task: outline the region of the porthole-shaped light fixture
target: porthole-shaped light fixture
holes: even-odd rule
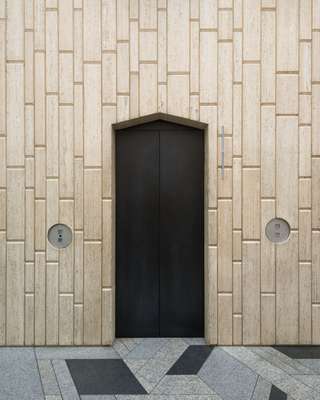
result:
[[[265,230],[266,235],[269,240],[274,243],[281,243],[285,242],[289,238],[291,229],[289,223],[285,220],[281,218],[272,218],[267,224]]]
[[[56,224],[52,226],[51,226],[49,230],[48,231],[48,239],[52,246],[59,249],[65,248],[69,246],[71,244],[72,240],[72,231],[70,227],[64,224]]]

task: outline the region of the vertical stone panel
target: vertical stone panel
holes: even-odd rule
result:
[[[217,71],[218,67],[217,58],[218,51],[217,40],[217,33],[204,31],[205,32],[200,32],[200,102],[205,103],[213,103],[217,102],[217,94],[218,90],[217,79]]]
[[[84,61],[97,61],[101,60],[101,0],[83,0],[83,41]]]
[[[6,127],[7,131],[7,166],[24,166],[24,90],[24,71],[23,64],[18,63],[14,64],[7,64],[7,90],[6,88],[7,123]]]
[[[260,59],[260,29],[261,29],[260,0],[248,0],[243,2],[243,19],[244,23],[243,30],[243,56],[244,60],[251,61],[255,61]]]
[[[7,255],[7,268],[6,283],[7,281],[6,290],[6,331],[7,345],[24,345],[24,244],[21,242],[9,242],[6,249]]]
[[[260,244],[257,242],[243,242],[243,318],[243,345],[249,345],[260,344],[260,268]]]
[[[97,240],[102,238],[101,226],[102,216],[102,205],[101,170],[97,169],[84,169],[84,207],[85,211],[84,220],[84,235],[85,239]]]
[[[276,144],[277,148],[276,177],[276,183],[277,201],[276,205],[277,209],[277,214],[288,221],[292,228],[298,228],[298,117],[292,116],[278,116],[277,121]]]
[[[256,64],[244,64],[243,67],[243,131],[243,166],[257,166],[260,162],[260,67]]]
[[[285,0],[277,0],[277,71],[298,71],[299,37],[299,0],[293,0],[289,3]]]
[[[251,168],[249,169],[243,169],[243,202],[242,206],[243,226],[243,239],[260,239],[260,170]]]
[[[276,334],[276,343],[280,344],[284,343],[289,344],[293,344],[298,343],[299,325],[298,319],[299,309],[299,299],[298,292],[299,288],[298,271],[299,267],[298,260],[298,236],[296,232],[292,232],[289,241],[285,244],[276,248],[276,274],[277,278],[276,293],[277,298],[276,305],[276,325],[277,329]]]
[[[168,2],[168,16],[167,21],[168,25],[168,70],[172,72],[182,71],[181,72],[189,71],[189,21],[189,2],[184,0],[177,0]]]
[[[84,344],[87,345],[101,343],[101,243],[89,242],[85,242],[84,247]]]
[[[101,66],[94,64],[88,64],[84,66],[84,162],[85,166],[101,166]]]

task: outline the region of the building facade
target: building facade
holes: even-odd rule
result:
[[[118,129],[158,120],[202,129],[205,137],[204,224],[204,332],[208,343],[225,345],[320,344],[320,0],[7,0],[0,0],[0,345],[109,345],[115,337],[116,303],[116,256],[115,144]],[[72,244],[58,251],[47,239],[49,227],[57,223],[67,224],[72,230]],[[266,236],[266,224],[275,217],[285,220],[290,225],[290,235],[283,243],[274,244]]]

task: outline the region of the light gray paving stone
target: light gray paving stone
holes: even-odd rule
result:
[[[115,350],[111,347],[104,347],[99,347],[36,347],[36,354],[38,359],[49,359],[53,360],[64,359],[110,359],[116,359],[120,357]]]
[[[154,358],[159,359],[173,359],[177,360],[189,346],[183,339],[177,338],[169,338],[167,342],[154,356]]]
[[[294,378],[298,380],[311,387],[317,391],[320,392],[320,376],[318,375],[294,375]]]
[[[116,397],[112,395],[82,395],[81,398],[81,400],[116,400]]]
[[[0,348],[0,400],[43,400],[44,396],[35,355],[33,348],[15,348],[8,347],[4,348]]]
[[[139,344],[143,341],[142,339],[138,340],[137,340],[134,338],[123,338],[118,340],[120,341],[126,346],[129,351],[131,351]]]
[[[116,395],[116,399],[119,400],[222,400],[217,394],[205,395],[154,395],[149,395]]]
[[[126,359],[124,358],[123,360],[134,375],[143,367],[148,360],[142,359]]]
[[[248,349],[252,351],[259,356],[270,362],[273,365],[280,368],[289,374],[313,374],[314,372],[310,369],[305,366],[301,363],[294,359],[292,359],[284,354],[271,347],[249,347]]]
[[[264,378],[269,381],[283,391],[298,400],[319,400],[319,393],[296,379],[279,368],[274,366],[248,349],[243,347],[222,347],[223,350],[246,365]]]
[[[207,344],[204,338],[183,338],[184,341],[189,345],[205,345]]]
[[[55,372],[63,400],[78,400],[80,399],[72,378],[66,363],[64,360],[53,360],[52,363],[53,363],[53,367]]]
[[[112,348],[116,351],[119,356],[123,358],[127,356],[127,355],[130,351],[126,345],[120,340],[122,339],[116,339],[114,342]]]
[[[132,351],[127,354],[126,354],[125,358],[130,359],[149,359],[153,357],[167,342],[167,339],[161,338],[147,338],[144,340],[135,347]]]
[[[136,373],[136,377],[149,394],[171,367],[175,363],[175,359],[170,359],[154,358],[147,361],[143,367]]]
[[[167,395],[171,394],[182,395],[207,395],[216,393],[197,376],[189,375],[188,376],[182,375],[176,375],[178,376],[170,375],[166,375],[155,388],[151,394],[163,394]]]
[[[272,384],[264,379],[260,376],[258,379],[253,395],[251,400],[269,400]]]
[[[226,400],[246,400],[250,399],[256,385],[258,375],[240,362],[225,352],[220,348],[215,348],[211,353],[206,361],[200,370],[198,374],[203,381],[208,385],[219,395]]]
[[[313,373],[320,374],[320,359],[299,359],[299,362],[306,367],[313,371]]]
[[[63,400],[61,396],[57,395],[47,395],[49,396],[45,396],[45,400]]]
[[[41,379],[44,392],[46,396],[51,395],[60,395],[60,391],[52,365],[51,360],[41,359],[39,360],[38,361],[38,365]]]

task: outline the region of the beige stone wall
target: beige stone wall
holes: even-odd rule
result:
[[[206,278],[206,335],[210,343],[231,344],[320,343],[320,4],[318,0],[39,0],[0,0],[0,345],[56,345],[109,344],[114,337],[114,268],[112,231],[113,199],[112,123],[158,112],[167,113],[208,123],[207,161],[208,169],[207,201],[208,239]],[[274,246],[264,237],[265,224],[275,215],[285,218],[293,229],[288,243]],[[47,243],[47,229],[56,222],[68,223],[74,230],[73,246],[58,252]],[[219,133],[222,125],[225,130],[225,178],[221,180]]]

